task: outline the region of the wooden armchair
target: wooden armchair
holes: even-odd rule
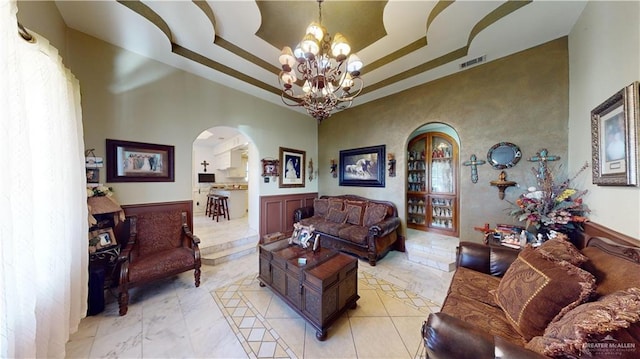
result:
[[[168,210],[149,211],[130,216],[127,219],[129,226],[129,241],[119,257],[120,268],[119,291],[119,312],[121,316],[127,314],[129,297],[128,290],[133,287],[156,280],[172,276],[189,270],[194,269],[195,286],[200,287],[201,263],[199,245],[200,241],[198,237],[192,234],[188,224],[187,212],[173,209]]]

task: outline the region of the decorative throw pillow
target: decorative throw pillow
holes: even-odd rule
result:
[[[347,223],[356,225],[361,226],[363,225],[363,221],[362,221],[364,214],[367,202],[366,201],[362,201],[344,200],[345,208],[348,214],[347,217]]]
[[[314,199],[313,208],[314,206],[314,215],[323,216],[321,217],[327,216],[329,203],[327,199]]]
[[[549,323],[557,319],[586,300],[593,292],[595,288],[595,279],[593,275],[563,260],[558,261],[550,260],[529,245],[518,256],[505,273],[496,291],[496,302],[501,307],[516,330],[527,340],[542,334]]]
[[[339,198],[330,198],[328,199],[329,207],[328,205],[329,210],[333,208],[334,209],[341,211],[343,208],[343,199]]]
[[[340,223],[345,223],[347,216],[347,211],[342,211],[331,208],[326,218],[327,220],[332,222],[342,224]]]
[[[618,354],[624,354],[625,348],[619,345],[636,347],[630,355],[637,355],[640,348],[637,335],[631,333],[640,331],[640,288],[634,287],[612,293],[601,298],[597,301],[583,304],[566,313],[561,319],[549,325],[542,336],[535,337],[525,346],[529,349],[550,357],[571,357],[584,356],[589,357],[604,349],[618,349]],[[615,348],[608,344],[611,343],[615,344]],[[610,352],[611,356],[617,353]]]
[[[387,206],[382,204],[372,203],[370,202],[366,207],[363,220],[363,224],[367,227],[382,221],[386,216],[387,210]]]
[[[589,259],[581,253],[579,251],[570,241],[557,237],[546,241],[537,249],[546,257],[553,260],[564,260],[576,266],[580,266]]]

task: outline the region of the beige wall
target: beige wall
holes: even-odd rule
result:
[[[320,125],[318,145],[321,165],[327,166],[331,158],[338,158],[339,150],[384,144],[388,153],[395,153],[397,161],[397,178],[386,178],[386,188],[340,187],[337,179],[323,177],[320,182],[321,194],[355,193],[362,196],[393,201],[397,206],[403,221],[403,232],[406,227],[406,209],[404,198],[406,191],[406,148],[410,134],[424,124],[435,122],[445,123],[455,128],[460,138],[460,161],[468,160],[472,154],[485,161],[488,150],[495,144],[503,141],[512,142],[521,148],[524,158],[513,168],[506,170],[508,180],[517,181],[521,188],[507,188],[505,200],[498,199],[498,189],[489,185],[489,181],[497,179],[500,172],[487,164],[478,167],[479,181],[475,184],[471,183],[469,167],[461,166],[459,182],[460,194],[460,239],[481,241],[481,234],[472,228],[487,223],[493,226],[497,223],[516,223],[507,215],[508,201],[512,201],[527,187],[536,183],[529,169],[535,165],[526,160],[542,148],[546,148],[553,154],[561,156],[564,162],[567,157],[568,75],[567,38],[562,38],[535,48],[464,71],[374,102],[355,107],[333,116]]]
[[[570,97],[569,146],[570,168],[575,171],[578,166],[585,161],[591,161],[591,140],[590,111],[619,90],[635,81],[640,79],[640,7],[640,2],[589,2],[569,36],[570,80],[571,85]],[[591,192],[585,197],[592,210],[591,219],[635,238],[640,238],[640,187],[608,187],[591,185],[591,173],[588,173],[582,184]]]
[[[309,156],[316,157],[317,124],[314,120],[306,116],[249,96],[182,71],[111,45],[74,30],[68,30],[69,63],[72,70],[81,83],[86,148],[96,148],[96,156],[104,156],[105,138],[170,145],[175,146],[175,182],[149,183],[108,183],[114,187],[117,198],[124,204],[191,199],[192,179],[192,153],[193,141],[202,131],[211,127],[227,125],[236,128],[253,142],[257,151],[252,157],[249,202],[250,223],[257,228],[259,196],[268,194],[317,191],[316,182],[308,183],[307,187],[294,190],[279,189],[276,183],[265,184],[261,180],[259,159],[267,157],[278,157],[279,146],[305,150]],[[101,171],[101,181],[106,179],[104,171]]]
[[[66,61],[66,41],[65,36],[67,28],[56,6],[54,1],[26,1],[22,0],[18,2],[18,10],[17,17],[19,22],[28,29],[34,31],[48,39],[50,43],[58,49],[59,53],[62,57],[64,63],[68,65]]]

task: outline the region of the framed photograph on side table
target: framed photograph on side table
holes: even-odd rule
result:
[[[593,183],[598,185],[621,186],[638,186],[638,138],[639,87],[637,81],[622,89],[591,111],[592,153],[592,165]]]

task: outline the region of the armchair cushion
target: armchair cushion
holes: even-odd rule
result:
[[[550,260],[528,245],[520,254],[506,272],[496,291],[496,301],[503,310],[515,329],[527,340],[542,334],[549,323],[560,318],[564,314],[588,299],[595,289],[595,276],[565,261],[556,261]]]
[[[129,281],[133,283],[143,281],[147,278],[152,278],[161,277],[166,273],[173,273],[184,268],[195,267],[195,261],[193,251],[189,248],[175,248],[156,252],[153,256],[141,257],[136,261],[129,263]]]

